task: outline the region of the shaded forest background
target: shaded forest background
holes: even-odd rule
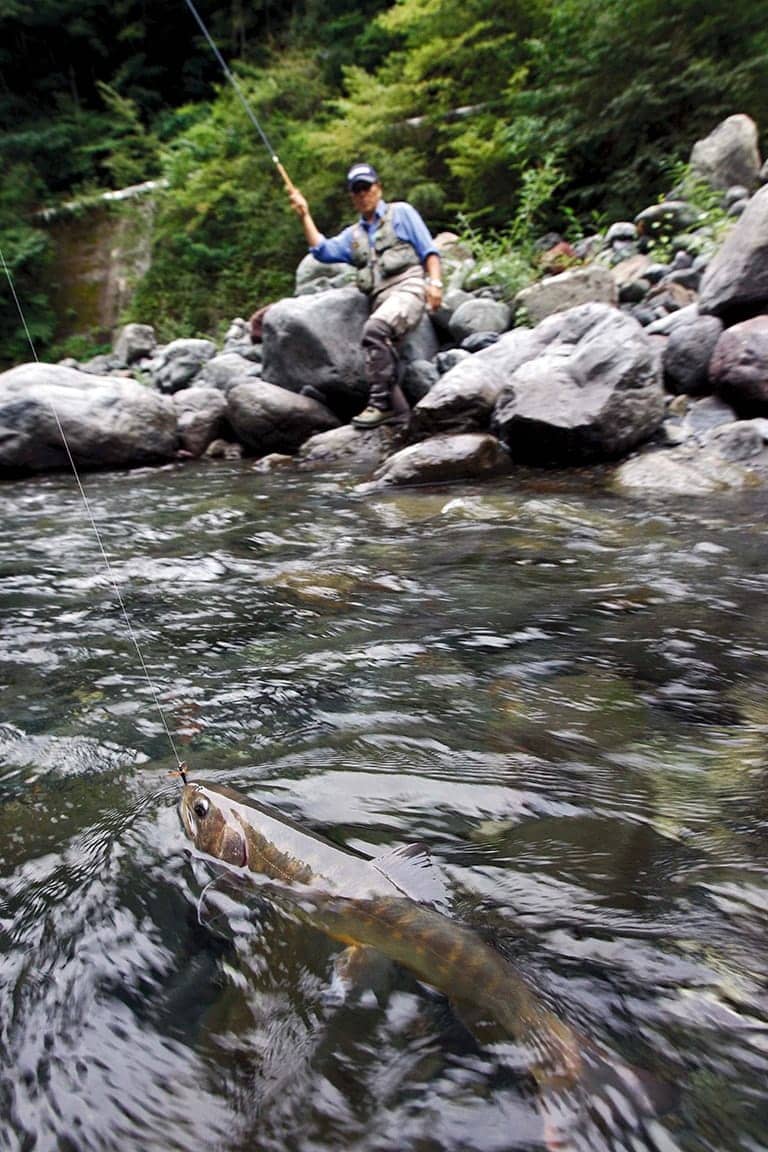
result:
[[[666,0],[228,0],[197,0],[198,9],[294,181],[307,193],[318,221],[333,231],[350,217],[342,176],[349,162],[362,156],[378,165],[389,198],[408,198],[421,209],[433,229],[470,230],[475,238],[550,230],[590,231],[602,220],[631,216],[670,188],[673,165],[687,159],[693,142],[734,111],[750,114],[760,126],[768,103],[768,24],[764,0]],[[153,323],[162,337],[214,333],[233,316],[292,291],[294,268],[306,248],[270,160],[183,0],[0,0],[0,245],[25,307],[30,332],[42,356],[58,354],[50,296],[52,245],[38,213],[69,199],[162,177],[168,186],[157,200],[151,268],[139,284],[127,317]],[[28,347],[4,283],[0,319],[0,364],[28,358]]]

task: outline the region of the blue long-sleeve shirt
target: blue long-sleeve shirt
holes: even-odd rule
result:
[[[310,248],[310,253],[321,263],[352,263],[352,243],[355,230],[359,224],[368,234],[369,245],[372,245],[376,229],[387,209],[387,204],[383,199],[378,202],[372,221],[367,221],[361,217],[357,223],[350,225],[337,235],[331,238],[322,237],[321,243]],[[418,211],[406,202],[395,202],[392,218],[392,225],[395,233],[400,240],[406,241],[413,246],[422,264],[429,254],[440,255],[429,231]]]

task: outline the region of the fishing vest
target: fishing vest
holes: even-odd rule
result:
[[[357,286],[367,294],[372,294],[412,275],[412,270],[421,269],[421,262],[413,245],[397,236],[393,224],[393,213],[398,203],[392,202],[387,207],[375,230],[373,245],[370,244],[368,232],[359,221],[354,230],[351,248],[352,263],[358,269]]]

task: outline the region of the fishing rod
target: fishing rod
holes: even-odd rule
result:
[[[176,761],[176,772],[186,785],[187,764],[181,760],[160,701],[158,692],[150,674],[107,553],[76,464],[56,406],[53,400],[49,395],[48,402],[82,501],[125,623],[128,634],[135,650],[143,675],[148,686]],[[39,365],[39,359],[13,279],[1,247],[0,260],[34,360]]]
[[[286,171],[235,77],[222,56],[192,0],[184,0],[187,6],[220,65],[227,79],[233,88],[262,141],[286,188],[290,192],[294,191],[295,187]]]

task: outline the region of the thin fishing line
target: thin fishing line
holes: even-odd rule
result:
[[[118,603],[130,638],[135,649],[144,677],[149,688],[177,763],[177,770],[186,784],[184,770],[186,766],[180,758],[155,686],[148,669],[111,564],[77,468],[55,404],[49,396],[48,402],[52,412],[78,489]],[[6,262],[2,248],[0,248],[0,259],[35,362],[40,363],[15,286],[10,270]]]
[[[226,77],[232,86],[248,116],[255,128],[286,186],[291,190],[293,186],[273,147],[234,75],[226,63],[197,10],[192,0],[184,0],[187,6],[220,65]]]

